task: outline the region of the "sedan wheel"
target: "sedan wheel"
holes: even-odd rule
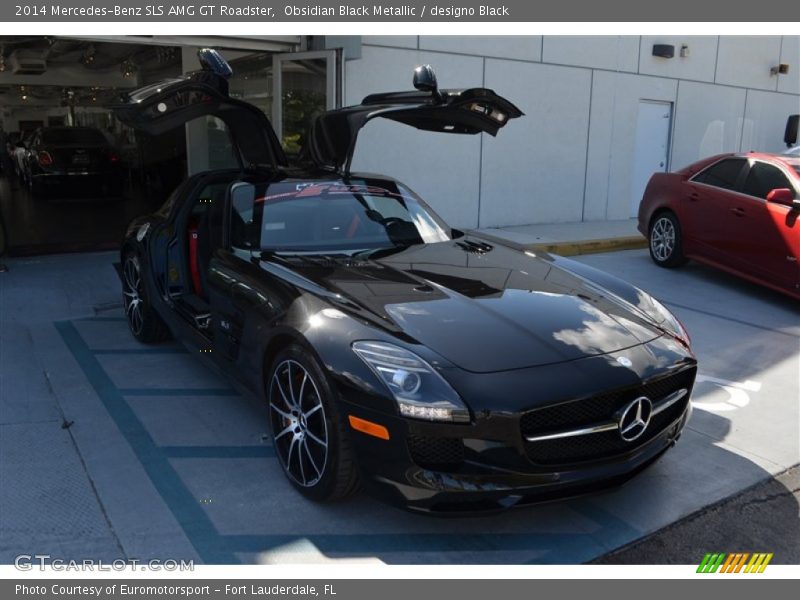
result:
[[[358,472],[350,443],[349,434],[339,413],[334,391],[316,358],[305,348],[294,345],[279,353],[273,363],[266,388],[273,445],[278,460],[289,481],[302,493],[311,499],[319,501],[337,500],[351,495],[358,488]]]
[[[153,343],[165,340],[169,337],[169,332],[165,324],[153,309],[148,300],[142,276],[139,257],[133,253],[129,253],[125,258],[122,268],[122,281],[123,303],[129,328],[134,337],[140,341],[147,343]]]
[[[675,267],[683,265],[686,261],[682,251],[682,243],[679,223],[675,215],[668,211],[657,216],[651,224],[649,238],[649,248],[651,257],[657,265],[665,267]]]

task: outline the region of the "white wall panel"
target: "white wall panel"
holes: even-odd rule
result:
[[[510,58],[531,61],[541,61],[541,36],[420,36],[420,49],[426,49],[458,53],[464,53],[490,57]]]
[[[796,36],[784,36],[782,41],[781,56],[780,62],[785,63],[789,65],[789,73],[785,75],[779,75],[777,91],[794,94],[800,94],[800,37]]]
[[[691,82],[680,82],[675,119],[671,166],[673,170],[681,168],[701,158],[724,152],[737,152],[740,146],[746,90],[742,89]]]
[[[641,45],[641,54],[639,60],[639,73],[657,76],[709,82],[713,82],[717,57],[718,36],[642,36]],[[652,55],[652,49],[655,44],[666,44],[675,46],[675,56],[671,59],[660,58]],[[680,49],[683,44],[688,46],[688,57],[680,58]]]
[[[637,117],[640,100],[675,101],[677,80],[596,71],[594,75],[592,94],[592,101],[584,220],[624,219],[629,217],[630,208],[632,169],[634,158]]]
[[[394,35],[368,35],[362,37],[361,41],[363,45],[374,45],[396,47],[416,49],[418,41],[418,36]]]
[[[638,67],[639,47],[639,36],[545,36],[543,44],[543,62],[574,66],[579,66],[622,71],[636,72]]]
[[[792,95],[750,90],[747,94],[746,108],[742,139],[740,149],[744,151],[781,152],[786,149],[783,139],[787,117],[791,114],[800,114],[800,98]]]
[[[450,224],[459,227],[476,227],[478,219],[478,196],[480,172],[480,138],[476,136],[451,135],[421,131],[405,125],[387,121],[376,120],[366,126],[360,135],[353,163],[353,170],[381,173],[398,178],[417,192]],[[483,58],[364,46],[361,60],[348,61],[346,67],[346,103],[357,104],[369,93],[412,89],[412,71],[417,64],[430,63],[435,67],[440,85],[444,88],[476,87],[482,86]]]
[[[716,83],[759,89],[775,91],[778,84],[778,77],[770,74],[770,68],[778,65],[780,58],[781,36],[720,36],[716,75]]]
[[[514,102],[526,115],[501,130],[496,138],[484,135],[483,148],[480,225],[484,227],[577,220],[581,219],[589,109],[590,75],[589,70],[490,59],[486,61],[486,85]]]

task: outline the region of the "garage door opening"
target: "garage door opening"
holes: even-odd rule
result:
[[[198,120],[156,137],[135,131],[115,119],[109,107],[126,91],[180,75],[197,67],[194,48],[141,43],[37,37],[0,36],[0,211],[5,227],[9,256],[113,249],[118,247],[128,223],[137,216],[157,210],[188,173],[233,165],[225,127],[212,119]],[[273,52],[232,50],[225,52],[234,69],[230,95],[254,103],[270,116],[273,109]]]

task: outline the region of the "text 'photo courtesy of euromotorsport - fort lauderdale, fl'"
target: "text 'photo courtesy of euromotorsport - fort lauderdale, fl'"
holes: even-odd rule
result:
[[[213,589],[227,596],[248,596],[252,597],[267,596],[294,596],[299,597],[336,596],[335,586],[327,583],[320,589],[313,585],[305,584],[284,585],[280,584],[253,584],[243,585],[233,584],[203,585],[181,584],[143,584],[111,583],[87,585],[65,583],[29,584],[15,584],[14,592],[17,597],[39,597],[46,596],[76,598],[102,598],[112,596],[129,597],[156,596],[167,596],[173,598],[200,598],[207,597]]]

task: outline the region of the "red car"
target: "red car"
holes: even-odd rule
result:
[[[670,268],[681,266],[691,259],[716,267],[800,299],[800,222],[800,157],[757,153],[717,155],[697,162],[675,173],[657,173],[652,176],[645,190],[638,214],[638,229],[648,238],[651,257],[657,265]]]

